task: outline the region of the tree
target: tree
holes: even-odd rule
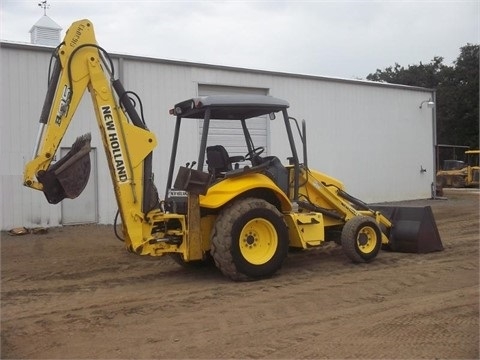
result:
[[[464,145],[479,149],[479,45],[468,44],[460,48],[460,54],[451,66],[444,65],[442,57],[434,57],[429,64],[410,65],[406,68],[396,63],[394,67],[389,67],[383,70],[378,69],[373,73],[367,76],[368,80],[430,88],[436,89],[437,131],[437,140],[439,144]]]
[[[458,143],[470,146],[478,149],[479,145],[479,46],[468,44],[461,48],[461,52],[454,64],[455,64],[453,73],[448,78],[449,82],[445,82],[443,90],[445,94],[452,97],[448,103],[449,107],[444,111],[449,115],[444,118],[441,134],[443,138],[449,138],[449,134],[454,135]]]
[[[368,80],[415,86],[430,88],[436,88],[438,85],[439,75],[445,67],[442,57],[436,57],[427,65],[423,65],[421,61],[419,65],[411,65],[406,68],[396,63],[394,67],[389,67],[384,70],[377,69],[376,73],[367,75]]]

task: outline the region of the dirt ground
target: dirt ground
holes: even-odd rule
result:
[[[12,236],[2,232],[1,245],[1,358],[49,359],[116,358],[209,358],[325,358],[414,359],[479,358],[479,190],[451,190],[444,193],[448,200],[428,200],[409,202],[410,205],[432,205],[445,251],[426,254],[407,254],[382,251],[373,263],[355,265],[349,261],[338,246],[332,243],[311,251],[290,254],[280,272],[272,278],[256,282],[236,283],[224,278],[216,268],[186,269],[176,264],[169,258],[145,258],[128,253],[114,235],[111,226],[80,226],[49,229],[47,234]]]

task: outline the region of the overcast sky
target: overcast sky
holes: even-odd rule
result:
[[[460,47],[470,43],[479,44],[480,0],[468,1],[302,1],[187,1],[139,0],[135,1],[87,0],[50,0],[47,15],[63,28],[62,36],[74,20],[88,18],[94,23],[98,44],[110,52],[247,68],[345,78],[365,78],[368,74],[398,63],[403,66],[429,62],[435,55],[444,57],[444,63],[451,65],[458,55]],[[43,10],[38,4],[41,0],[1,0],[1,40],[30,42],[29,30],[43,15]]]

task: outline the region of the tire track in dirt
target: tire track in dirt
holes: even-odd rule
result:
[[[364,276],[371,276],[371,266],[376,271],[392,271],[393,265],[404,267],[413,260],[400,263],[394,258],[371,264],[356,265],[349,263],[342,267],[338,267],[333,271],[322,272],[322,269],[311,269],[302,264],[303,271],[294,268],[292,273],[284,272],[267,282],[275,283],[274,288],[288,288],[298,294],[308,293],[312,291],[323,291],[355,284],[362,281]],[[157,272],[136,276],[127,276],[106,280],[97,280],[97,275],[103,271],[109,271],[111,268],[97,269],[90,272],[90,279],[80,275],[80,280],[90,280],[75,284],[65,285],[54,288],[38,288],[23,290],[6,291],[2,295],[2,300],[8,305],[10,300],[16,303],[24,301],[29,302],[33,295],[37,297],[52,297],[58,294],[67,293],[79,293],[86,292],[92,293],[99,289],[119,288],[133,284],[137,286],[148,286],[170,277],[173,272],[175,276],[174,287],[178,292],[178,287],[181,282],[181,277],[185,275],[189,285],[193,272],[171,270],[164,264],[168,269],[164,272]],[[409,275],[408,270],[403,272],[402,278],[378,289],[374,286],[365,290],[367,299],[369,294],[378,294],[385,295],[396,294],[399,290],[415,285],[423,284],[432,278],[439,276],[439,270],[427,271],[430,267],[426,265],[426,270],[420,274],[416,272]],[[180,302],[191,303],[196,295],[189,286],[189,289],[175,293],[179,298],[184,299]],[[315,287],[310,286],[312,276],[321,276],[322,280],[319,286]],[[477,270],[479,265],[472,262],[462,265],[463,270]],[[205,279],[206,272],[217,273],[214,268],[205,270],[200,275],[195,270],[195,275],[199,278]],[[352,273],[350,278],[343,278],[342,274]],[[169,295],[170,299],[175,302],[177,297]],[[442,271],[449,272],[451,268],[445,267]],[[215,282],[219,280],[216,275],[211,279]],[[200,291],[204,293],[212,290],[207,288]],[[171,287],[174,285],[166,283],[164,287]],[[254,289],[260,285],[249,285]],[[313,268],[321,266],[314,263]],[[72,275],[70,279],[76,279]],[[174,263],[169,265],[175,267]],[[263,284],[259,282],[254,284]]]
[[[472,219],[472,211],[461,211],[466,216],[470,214],[471,223],[460,224],[463,215],[439,220],[439,227],[445,247],[445,252],[417,255],[382,251],[374,262],[367,264],[352,264],[334,243],[310,251],[290,254],[278,275],[259,282],[233,283],[223,277],[215,268],[183,269],[168,258],[146,260],[124,252],[115,241],[98,245],[99,239],[85,239],[83,244],[49,239],[35,249],[43,249],[43,258],[39,259],[26,247],[9,246],[9,257],[2,251],[2,357],[39,358],[64,358],[68,355],[77,358],[380,358],[478,358],[478,235],[471,227],[479,219]],[[438,203],[440,210],[446,217],[451,209],[447,203]]]
[[[250,341],[251,328],[256,328],[255,333],[270,332],[279,332],[279,337],[289,345],[284,349],[291,354],[292,347],[296,349],[294,354],[302,354],[301,349],[297,349],[299,343],[312,342],[330,335],[316,331],[307,337],[302,329],[306,326],[316,327],[318,323],[341,328],[353,313],[345,312],[344,307],[383,302],[384,298],[398,293],[397,289],[415,286],[413,282],[398,283],[393,289],[376,294],[379,288],[374,279],[367,283],[364,289],[353,296],[344,288],[354,284],[350,281],[337,282],[339,275],[326,282],[319,281],[315,277],[293,285],[282,283],[271,287],[270,281],[249,284],[241,296],[233,284],[216,285],[191,292],[181,286],[175,287],[164,298],[148,296],[131,298],[127,297],[122,300],[76,308],[44,314],[34,314],[33,319],[56,315],[57,321],[43,322],[37,323],[38,328],[33,334],[49,334],[50,329],[65,329],[65,322],[78,331],[88,331],[93,327],[109,328],[113,330],[120,324],[135,329],[134,324],[139,321],[128,321],[132,319],[158,317],[164,321],[174,319],[175,325],[166,338],[149,336],[146,341],[152,346],[164,345],[165,341],[184,346],[188,338],[188,346],[184,351],[185,356],[194,356],[207,338],[210,343],[218,336],[223,339],[227,337],[244,343]],[[281,357],[282,353],[276,340],[271,342],[262,337],[262,345],[247,351],[246,347],[239,352],[233,340],[222,340],[218,345],[219,349],[233,349],[217,352],[220,356],[261,357]],[[329,293],[330,301],[311,301],[311,293]],[[320,316],[324,307],[335,307],[339,302],[343,306],[334,312],[329,310],[324,317]],[[368,310],[359,309],[352,312],[365,314]],[[174,315],[169,319],[163,314],[167,311]],[[300,357],[309,357],[313,353],[305,353]],[[234,310],[227,304],[235,303]],[[175,353],[167,353],[167,356],[175,356]],[[217,308],[214,315],[211,308]],[[372,293],[377,298],[372,300]],[[304,318],[311,318],[306,323]],[[425,276],[419,280],[429,279]],[[212,322],[212,314],[216,321]]]

